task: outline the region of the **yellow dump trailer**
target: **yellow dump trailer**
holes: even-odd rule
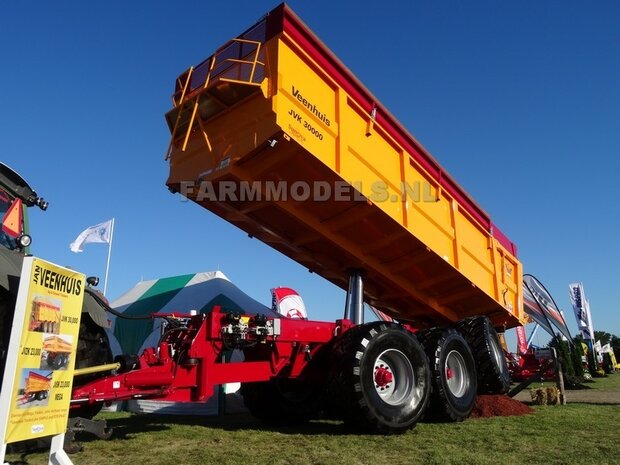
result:
[[[31,331],[35,331],[53,333],[58,333],[60,327],[61,315],[61,307],[56,303],[40,297],[35,297],[33,300],[29,328]]]
[[[363,270],[364,300],[399,321],[413,323],[418,327],[446,325],[473,315],[487,315],[497,328],[511,328],[524,322],[522,295],[522,270],[514,244],[495,227],[489,217],[327,48],[288,7],[282,4],[251,28],[216,51],[211,57],[179,75],[167,120],[172,136],[167,156],[171,167],[167,185],[339,286],[347,289],[350,269]]]
[[[25,381],[25,389],[24,394],[28,399],[33,400],[43,400],[48,397],[48,393],[51,387],[51,378],[44,376],[32,371],[30,371],[28,376]]]
[[[61,353],[71,353],[72,349],[72,344],[57,336],[52,336],[45,339],[43,343],[43,349],[48,352]]]
[[[28,378],[26,379],[25,392],[30,393],[41,391],[45,391],[50,389],[51,381],[50,379],[44,376],[38,374],[34,372],[30,372]]]
[[[43,349],[45,352],[45,360],[48,368],[56,370],[66,368],[68,364],[73,347],[72,344],[59,336],[53,335],[44,339],[43,344]]]

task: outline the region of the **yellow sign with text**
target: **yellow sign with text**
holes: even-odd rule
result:
[[[65,433],[70,402],[77,343],[80,324],[85,278],[82,274],[33,257],[29,275],[22,274],[22,279],[29,279],[28,286],[21,286],[16,306],[25,305],[25,311],[16,307],[16,315],[24,315],[18,349],[12,398],[10,406],[5,439],[6,443]]]

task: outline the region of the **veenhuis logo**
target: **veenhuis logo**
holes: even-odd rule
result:
[[[80,295],[82,291],[82,284],[81,279],[54,271],[37,264],[35,266],[33,280],[36,285],[40,285],[51,290],[67,294]]]
[[[330,121],[326,115],[322,112],[321,112],[317,106],[306,99],[301,93],[299,89],[296,89],[294,85],[292,87],[292,95],[308,109],[324,123],[330,128]]]

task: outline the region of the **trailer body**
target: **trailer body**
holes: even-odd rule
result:
[[[32,371],[30,371],[27,378],[25,380],[24,395],[24,399],[28,401],[35,400],[43,400],[47,398],[49,394],[49,390],[51,389],[51,378],[44,376]]]
[[[497,327],[514,327],[524,320],[522,309],[522,269],[514,246],[475,202],[322,43],[284,4],[243,34],[224,45],[207,60],[179,75],[173,99],[174,107],[166,116],[172,135],[168,156],[170,163],[169,188],[184,195],[339,286],[346,289],[349,268],[361,268],[365,274],[365,301],[399,320],[413,322],[422,327],[450,323],[472,315],[488,315]]]
[[[44,339],[42,348],[45,352],[46,362],[48,366],[54,369],[61,369],[67,367],[72,349],[72,344],[58,336],[54,335]]]
[[[25,393],[29,394],[41,391],[46,391],[50,390],[51,382],[50,378],[43,376],[31,371],[26,381],[25,386]]]
[[[55,303],[39,297],[34,297],[32,304],[31,316],[29,324],[29,330],[50,333],[58,333],[60,327],[61,315],[61,309],[59,305]]]
[[[51,336],[44,339],[43,345],[43,349],[48,352],[61,353],[71,353],[72,349],[72,344],[57,336]]]

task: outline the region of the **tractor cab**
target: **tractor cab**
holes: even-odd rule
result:
[[[26,251],[31,243],[31,238],[28,234],[27,207],[37,206],[42,210],[46,210],[49,203],[42,198],[38,197],[36,193],[20,175],[3,163],[0,163],[0,216],[2,219],[2,227],[0,231],[0,247],[11,250]]]

